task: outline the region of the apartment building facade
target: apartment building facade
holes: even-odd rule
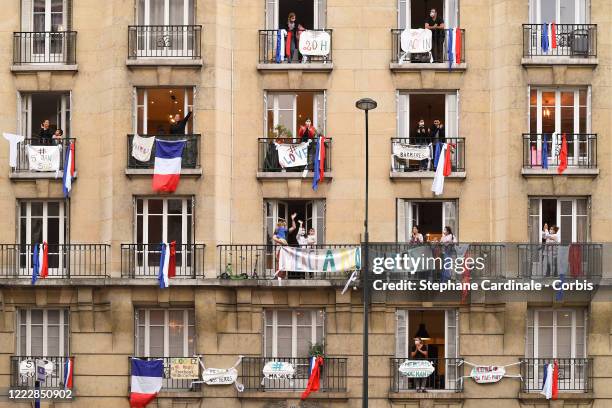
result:
[[[42,406],[129,407],[130,358],[165,359],[163,387],[152,407],[229,406],[235,407],[354,406],[361,404],[363,292],[362,284],[343,292],[348,273],[278,271],[275,229],[282,218],[290,224],[292,214],[315,232],[314,245],[327,249],[359,247],[363,237],[365,168],[364,113],[355,107],[356,100],[368,96],[379,103],[369,114],[369,227],[372,257],[407,252],[415,225],[434,251],[448,225],[460,250],[485,258],[485,269],[471,279],[549,282],[556,278],[597,283],[594,291],[458,293],[373,291],[369,316],[369,405],[379,407],[483,407],[495,403],[505,407],[605,407],[610,404],[612,315],[610,281],[610,146],[605,142],[612,119],[610,104],[612,4],[605,0],[385,0],[377,2],[310,1],[112,0],[106,2],[61,0],[9,0],[0,27],[3,132],[24,136],[12,159],[8,140],[0,148],[0,208],[5,216],[0,235],[0,406],[32,406],[32,399],[8,399],[10,390],[32,389],[36,380],[30,362],[44,359],[49,365],[42,389],[65,389],[65,361],[73,362],[73,400],[43,400]],[[151,188],[154,160],[138,161],[131,153],[137,136],[186,141],[178,190],[170,194],[158,194]],[[434,164],[400,158],[395,148],[436,145],[441,137],[417,132],[420,118],[429,126],[439,119],[452,152],[442,194],[433,195]],[[172,374],[172,364],[199,356],[205,367],[229,368],[243,355],[237,370],[243,392],[230,385],[203,384]],[[434,372],[426,381],[427,393],[416,393],[415,382],[399,373],[417,335],[426,339]],[[308,118],[317,131],[307,150],[307,168],[283,168],[275,146],[295,142]],[[445,26],[432,35],[432,54],[409,53],[407,33],[423,27],[433,7]],[[302,402],[313,346],[321,345],[325,359],[321,389]],[[166,290],[159,287],[160,242],[176,241],[176,276]],[[544,365],[556,360],[560,367],[559,400],[547,401],[541,393]],[[493,384],[479,384],[469,377],[473,365],[506,366],[508,376]],[[34,250],[42,242],[48,243],[48,277],[32,282]],[[76,174],[68,197],[63,193],[64,152],[74,145]],[[263,378],[269,362],[284,362],[296,369],[292,380]],[[60,171],[39,168],[30,158],[58,150]],[[315,145],[325,146],[324,177],[313,189]],[[288,37],[286,19],[292,11],[308,45]],[[558,226],[559,246],[542,245],[543,225]],[[40,139],[45,120],[64,134],[47,142]],[[192,113],[180,135],[171,133],[170,126]],[[444,270],[432,270],[422,277],[442,282]],[[388,282],[415,278],[391,273],[383,275]],[[567,149],[564,171],[558,150]]]

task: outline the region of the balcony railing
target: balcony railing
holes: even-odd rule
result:
[[[20,173],[39,172],[38,170],[31,168],[30,164],[30,160],[28,152],[30,148],[38,149],[42,156],[45,156],[45,153],[53,149],[59,149],[59,172],[64,170],[65,153],[69,142],[74,143],[75,149],[75,170],[76,168],[76,155],[77,151],[76,146],[76,139],[74,138],[52,139],[54,140],[35,138],[28,138],[17,145],[17,154],[16,167],[11,171],[14,173]],[[50,173],[49,177],[56,178],[55,171],[50,171],[48,172],[40,172],[41,173]]]
[[[545,25],[541,24],[523,24],[523,56],[527,58],[539,56],[552,57],[568,57],[589,58],[597,56],[597,25],[593,24],[556,24],[556,47],[552,48],[552,38],[548,38],[548,33],[546,36],[548,45],[543,45],[547,42],[542,40]]]
[[[243,357],[240,367],[240,379],[243,383],[246,391],[266,391],[270,390],[279,391],[304,391],[308,382],[310,371],[309,358],[278,358],[256,357]],[[320,377],[320,388],[319,392],[345,392],[347,389],[347,358],[324,357],[324,361]],[[294,374],[292,379],[265,379],[262,373],[266,364],[271,362],[283,362],[291,364],[294,369]]]
[[[131,367],[131,359],[133,358],[146,361],[162,359],[163,360],[164,368],[162,383],[162,391],[199,391],[201,388],[201,383],[195,383],[201,378],[202,370],[197,357],[190,356],[192,357],[128,357],[128,362]],[[190,363],[198,365],[198,379],[171,379],[171,367],[175,360],[175,359],[188,360]],[[128,393],[130,386],[128,383]]]
[[[449,63],[448,42],[447,40],[449,29],[444,30],[445,32],[441,44],[436,45],[432,39],[432,49],[431,53],[426,53],[412,54],[405,52],[401,49],[401,35],[404,30],[402,29],[391,29],[392,41],[392,51],[391,62],[395,64],[412,63],[428,63],[432,62]],[[460,63],[465,63],[465,29],[460,29],[462,38],[461,45]],[[440,50],[436,49],[440,46]]]
[[[37,378],[37,366],[45,366],[45,380],[40,382],[41,389],[62,389],[65,387],[64,380],[64,374],[66,361],[70,357],[48,356],[10,356],[10,388],[34,389]],[[71,357],[73,365],[75,361],[75,357]]]
[[[139,25],[139,26],[128,26],[128,59],[147,58],[176,58],[201,59],[201,37],[202,25]]]
[[[434,160],[438,139],[426,137],[427,138],[391,138],[391,163],[393,172],[409,172],[422,170],[431,171],[435,171]],[[454,145],[451,154],[451,167],[453,172],[461,172],[465,171],[465,138],[446,138],[444,142]],[[411,150],[415,151],[427,147],[430,159],[418,160],[413,160],[400,157],[403,155],[410,154]]]
[[[293,144],[300,143],[299,140],[290,138],[258,138],[258,172],[293,172],[300,173],[304,170],[304,166],[296,167],[282,168],[280,164],[277,150],[275,144]],[[332,155],[332,138],[325,138],[325,150],[324,171],[327,172],[331,171]],[[312,139],[307,152],[307,168],[310,172],[314,170],[314,160],[316,152],[316,147],[317,139]]]
[[[561,143],[562,135],[557,134],[554,138],[551,134],[546,134],[533,133],[529,134],[523,134],[523,168],[534,169],[542,169],[543,158],[542,153],[544,145],[544,140],[546,135],[547,163],[549,167],[558,167],[559,163],[559,156],[555,153],[557,146]],[[567,168],[592,169],[597,168],[597,134],[565,134],[567,143]]]
[[[148,137],[153,136],[161,140],[187,140],[183,151],[181,166],[185,169],[193,169],[200,168],[200,134],[187,134],[185,135],[145,135]],[[132,156],[132,145],[134,135],[129,134],[127,140],[127,169],[154,169],[155,153],[155,142],[153,145],[150,160],[146,162],[141,162]]]
[[[442,390],[458,392],[463,391],[463,358],[430,358],[425,360],[431,361],[434,368],[434,372],[428,376],[424,387],[429,390]],[[391,358],[391,392],[396,392],[416,391],[416,378],[409,378],[399,372],[399,368],[408,358]]]
[[[13,32],[13,65],[32,64],[61,64],[72,65],[76,64],[76,31],[65,31],[61,32]]]
[[[220,277],[230,279],[244,279],[248,278],[257,279],[271,279],[277,276],[280,246],[272,245],[256,245],[247,244],[243,245],[217,245],[219,262],[218,271]],[[339,272],[313,272],[281,271],[286,273],[286,277],[290,279],[314,279],[337,280],[345,281],[347,277],[345,273]],[[359,245],[339,245],[317,245],[307,246],[311,249],[326,249],[353,248]]]
[[[157,278],[159,274],[159,269],[161,252],[161,248],[160,244],[121,244],[121,267],[122,277],[127,278]],[[203,277],[204,269],[204,256],[205,244],[176,244],[176,274],[175,278],[194,279],[197,277]]]
[[[279,34],[280,30],[259,30],[259,63],[263,64],[288,63],[293,63],[297,64],[302,63],[306,64],[311,63],[332,63],[332,29],[326,29],[324,30],[308,30],[314,32],[315,39],[310,46],[316,50],[321,54],[325,53],[327,55],[321,55],[317,56],[311,55],[304,58],[297,50],[293,57],[285,54],[285,41],[281,45]],[[320,33],[327,33],[329,36],[329,43],[325,39],[317,42],[316,37],[325,35]]]
[[[544,369],[546,365],[551,364],[557,361],[559,371],[558,390],[564,392],[591,392],[593,388],[593,361],[589,358],[561,358],[557,359],[547,358],[526,358],[521,360],[522,392],[541,392],[544,380]]]
[[[110,252],[110,245],[104,244],[48,244],[48,274],[47,279],[52,278],[66,279],[73,278],[104,278],[108,276],[107,265]],[[32,278],[33,245],[27,244],[0,244],[0,278]]]
[[[602,277],[602,257],[603,249],[602,244],[586,243],[574,243],[570,244],[518,244],[519,266],[519,276],[526,278],[556,278],[563,276],[567,279],[594,279]]]

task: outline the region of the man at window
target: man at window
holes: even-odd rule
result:
[[[425,345],[420,337],[414,337],[414,344],[410,350],[410,359],[415,360],[426,360],[428,357],[428,349],[427,345]],[[417,392],[426,392],[425,387],[426,387],[427,377],[421,378],[415,378],[416,388]]]
[[[427,29],[432,30],[432,54],[433,62],[442,62],[443,46],[445,31],[445,27],[443,19],[437,15],[437,11],[432,8],[430,12],[430,17],[426,20],[425,27]]]
[[[44,145],[52,144],[51,143],[53,136],[54,132],[53,131],[50,127],[50,122],[47,118],[46,121],[45,119],[41,125],[41,127],[39,133],[40,143]]]
[[[289,63],[298,62],[301,58],[299,51],[299,39],[301,32],[305,30],[303,26],[296,21],[296,14],[292,12],[288,14],[287,28],[286,26],[287,35],[285,53],[285,55]]]
[[[187,115],[181,121],[181,117],[179,113],[174,116],[173,122],[170,126],[170,134],[185,134],[185,129],[190,118],[192,114],[192,108],[189,108],[189,111]]]

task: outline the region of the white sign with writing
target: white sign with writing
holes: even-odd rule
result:
[[[192,358],[172,358],[170,361],[170,378],[178,380],[199,379],[199,360],[196,356]]]
[[[301,54],[308,56],[325,56],[329,55],[331,48],[331,38],[329,33],[325,31],[316,31],[306,30],[301,33],[299,41],[299,50]]]
[[[42,370],[40,371],[44,372],[44,375],[49,375],[53,374],[55,366],[53,362],[48,360],[40,360],[26,359],[19,362],[19,375],[26,377],[34,377],[36,374],[36,370],[37,364]]]
[[[506,370],[504,366],[474,366],[471,371],[470,376],[475,382],[480,384],[495,383],[501,380],[506,374]]]
[[[402,31],[400,39],[402,43],[400,43],[402,51],[409,53],[426,53],[431,51],[432,47],[432,32],[428,29],[406,29]]]
[[[392,147],[393,155],[399,159],[406,160],[419,160],[430,159],[430,149],[428,146],[420,145],[412,145],[400,143],[393,143]]]
[[[27,151],[29,162],[29,169],[32,171],[46,172],[55,171],[59,171],[60,166],[61,146],[35,146],[27,145]]]
[[[286,362],[275,361],[271,361],[266,363],[263,369],[263,375],[265,379],[273,380],[276,379],[293,379],[295,370],[293,364]]]
[[[303,166],[307,165],[308,152],[308,148],[310,141],[302,143],[296,144],[281,144],[275,143],[278,154],[279,163],[282,168],[286,168]]]
[[[431,362],[427,360],[406,360],[400,365],[399,369],[399,373],[409,378],[425,378],[432,374],[435,370]]]
[[[205,384],[210,385],[230,385],[236,382],[238,375],[238,371],[234,368],[223,369],[213,368],[206,368],[202,374],[202,380]]]

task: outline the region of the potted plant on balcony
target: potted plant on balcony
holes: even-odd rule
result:
[[[321,357],[324,358],[324,341],[320,342],[309,342],[310,346],[309,347],[309,353],[308,351],[309,356],[308,377],[310,377],[311,371],[314,364],[313,358]],[[324,367],[324,363],[320,368],[320,378],[323,379]]]

